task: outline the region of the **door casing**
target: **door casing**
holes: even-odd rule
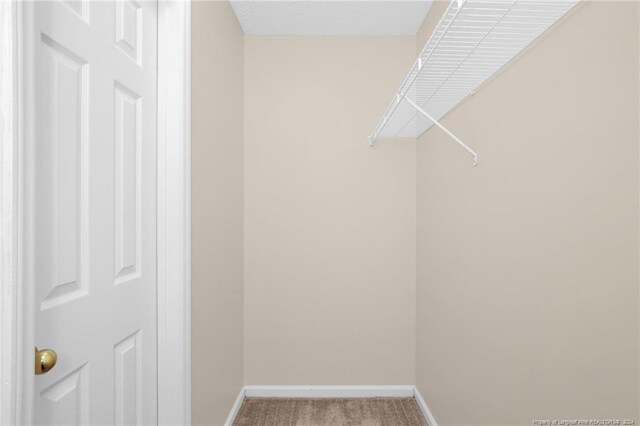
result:
[[[158,214],[157,222],[158,366],[158,423],[166,425],[191,424],[190,313],[190,33],[190,0],[159,0],[158,5],[158,152],[157,156]],[[31,180],[25,178],[33,171],[31,151],[33,147],[33,87],[31,76],[23,73],[31,68],[25,62],[31,56],[24,51],[30,28],[21,1],[0,2],[0,425],[30,424],[32,420],[34,323],[29,301],[33,299],[33,284],[25,268],[23,247],[31,236],[26,215],[33,191],[25,185]]]

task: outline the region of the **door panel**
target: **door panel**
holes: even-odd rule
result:
[[[140,59],[141,47],[140,43],[141,39],[139,32],[141,29],[141,21],[142,11],[140,6],[137,2],[128,0],[116,2],[116,14],[115,18],[116,26],[115,38],[116,44],[124,53],[137,63],[140,63]]]
[[[86,192],[83,187],[87,180],[86,171],[87,136],[85,130],[88,113],[86,86],[87,80],[86,62],[43,34],[40,40],[42,60],[39,72],[43,84],[38,107],[40,119],[39,128],[43,134],[48,135],[48,143],[38,146],[37,186],[39,190],[38,207],[48,214],[38,216],[37,227],[39,257],[50,256],[35,272],[41,291],[39,297],[41,310],[57,306],[87,294],[86,223]]]
[[[86,369],[87,363],[78,369],[73,371],[50,386],[41,392],[42,400],[41,410],[43,418],[47,419],[49,424],[58,425],[77,425],[88,424],[89,420],[88,414],[89,410],[88,393],[88,375]]]
[[[141,387],[142,357],[140,345],[141,336],[140,330],[115,345],[115,405],[116,425],[133,425],[141,423],[141,416],[142,410],[141,403],[142,391]]]
[[[115,221],[115,243],[114,247],[115,269],[115,283],[118,284],[129,281],[139,276],[140,243],[140,211],[141,211],[139,190],[140,186],[140,151],[141,147],[140,134],[141,113],[140,108],[140,96],[116,82],[114,90],[115,94],[115,157],[114,161],[115,205],[114,215]]]
[[[58,353],[58,364],[47,373],[34,378],[34,419],[36,424],[157,424],[156,283],[156,156],[157,6],[155,2],[120,1],[46,1],[30,3],[26,8],[33,44],[35,133],[32,213],[33,223],[35,342],[39,348],[51,348]]]

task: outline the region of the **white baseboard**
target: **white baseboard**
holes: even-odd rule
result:
[[[243,402],[245,397],[245,388],[243,387],[240,391],[232,408],[225,422],[225,426],[232,426]]]
[[[315,385],[299,386],[246,386],[241,389],[232,409],[225,423],[225,426],[232,426],[243,402],[245,397],[298,398],[356,398],[379,397],[414,397],[429,426],[438,426],[434,418],[422,396],[416,387],[412,385],[392,385],[370,386],[329,386]]]
[[[437,426],[437,423],[417,387],[414,387],[414,395],[415,399],[427,422],[429,426]]]
[[[335,398],[390,397],[412,397],[414,394],[414,387],[410,385],[402,386],[392,386],[388,385],[374,386],[326,386],[304,385],[302,386],[245,386],[245,395],[248,397],[270,397],[293,398]]]

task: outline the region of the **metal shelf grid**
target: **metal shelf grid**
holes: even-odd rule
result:
[[[452,1],[371,136],[369,141],[373,145],[378,138],[415,138],[419,136],[463,100],[552,25],[580,0],[537,1],[501,0],[467,0],[463,1]],[[455,140],[460,144],[476,158],[475,153],[460,141]]]

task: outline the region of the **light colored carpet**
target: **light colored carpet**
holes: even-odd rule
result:
[[[243,403],[234,422],[234,426],[383,426],[423,426],[427,424],[414,398],[317,398],[313,399],[301,398],[246,398]]]

